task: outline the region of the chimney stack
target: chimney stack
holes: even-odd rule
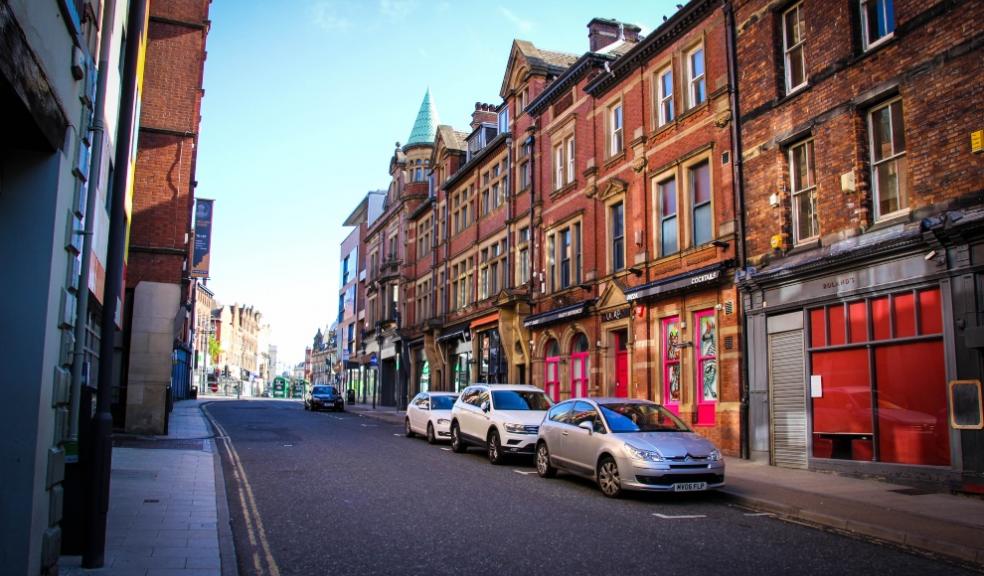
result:
[[[491,104],[476,102],[475,105],[475,109],[472,115],[472,120],[470,124],[471,129],[474,130],[483,123],[497,124],[497,120],[496,107]]]
[[[594,18],[588,23],[590,51],[597,52],[607,46],[621,39],[629,43],[635,43],[639,41],[640,37],[641,27],[631,24],[625,23],[612,19]]]

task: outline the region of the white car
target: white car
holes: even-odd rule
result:
[[[463,453],[471,444],[485,449],[491,463],[500,464],[506,454],[533,454],[540,424],[546,412],[551,406],[551,402],[541,389],[530,385],[504,384],[475,384],[464,389],[451,410],[451,447],[454,452]]]
[[[406,412],[405,427],[406,437],[412,437],[417,434],[425,435],[428,442],[432,444],[441,439],[446,440],[450,438],[450,420],[451,409],[458,395],[451,392],[421,392],[410,401]]]

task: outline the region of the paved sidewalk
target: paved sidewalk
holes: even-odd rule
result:
[[[81,557],[61,557],[60,573],[70,575],[94,574],[112,576],[227,576],[236,574],[235,559],[231,544],[224,490],[221,479],[221,468],[210,428],[200,410],[200,400],[176,402],[170,419],[169,434],[165,436],[114,435],[105,563],[102,569],[86,570],[81,568]]]
[[[984,498],[945,493],[928,493],[905,486],[877,480],[853,478],[831,473],[786,469],[734,458],[727,458],[727,485],[721,491],[735,503],[787,519],[842,531],[949,558],[984,570]],[[367,404],[350,404],[345,409],[363,416],[402,425],[406,413],[391,407],[378,407],[374,410]]]

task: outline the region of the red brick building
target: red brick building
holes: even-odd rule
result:
[[[955,429],[957,415],[972,407],[948,403],[948,381],[981,379],[982,229],[984,157],[972,149],[971,132],[980,130],[983,89],[980,79],[984,8],[980,2],[873,0],[845,2],[747,0],[735,2],[747,250],[750,266],[743,278],[749,338],[750,438],[752,453],[781,466],[837,469],[868,474],[918,477],[981,489],[984,464],[981,430]]]
[[[128,431],[161,434],[165,429],[166,399],[172,379],[172,354],[183,371],[190,355],[191,300],[188,261],[193,232],[192,215],[194,205],[195,171],[208,21],[209,0],[175,2],[152,0],[149,9],[148,41],[143,86],[133,194],[133,215],[128,248],[124,326],[128,360],[124,364],[124,383],[118,401]]]
[[[597,44],[529,106],[537,120],[537,183],[540,187],[542,226],[537,230],[542,248],[535,261],[542,278],[534,314],[526,319],[535,343],[533,380],[555,398],[588,395],[647,398],[666,405],[731,454],[740,449],[738,297],[732,282],[736,239],[725,22],[719,2],[691,2],[642,41],[637,41],[634,27],[596,18],[589,26],[591,36],[616,40],[610,44]]]

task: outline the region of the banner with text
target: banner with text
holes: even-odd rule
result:
[[[195,232],[191,273],[192,278],[209,278],[210,252],[212,223],[213,199],[196,199],[195,226]]]

